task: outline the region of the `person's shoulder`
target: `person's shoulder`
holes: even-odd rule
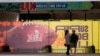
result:
[[[71,33],[68,34],[71,35]]]
[[[67,34],[71,36],[71,33]]]
[[[78,34],[74,34],[77,36],[78,38]]]
[[[75,35],[78,35],[76,32]]]

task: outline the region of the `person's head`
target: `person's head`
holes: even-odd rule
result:
[[[69,33],[69,31],[67,30],[65,30],[65,35]]]
[[[75,30],[72,30],[72,33],[75,33]]]

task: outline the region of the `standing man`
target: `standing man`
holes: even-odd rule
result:
[[[64,45],[67,46],[67,50],[66,54],[69,55],[70,53],[69,54],[70,46],[70,35],[68,30],[65,30],[65,41],[66,41]]]
[[[75,32],[75,30],[72,30],[72,36],[71,34],[70,44],[71,48],[74,48],[74,55],[76,53],[76,49],[78,40],[78,36]]]

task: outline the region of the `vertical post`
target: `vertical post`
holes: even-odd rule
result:
[[[94,45],[93,40],[93,19],[92,22],[92,45]]]
[[[92,53],[95,53],[95,49],[93,37],[93,19],[92,21]]]
[[[27,14],[28,18],[28,22],[30,20],[29,15],[30,15],[30,11],[28,9],[28,16]]]
[[[87,21],[86,12],[85,10],[85,21]]]
[[[100,32],[99,27],[100,29],[99,24],[99,20],[98,23],[98,54],[99,52],[99,33],[100,35],[99,30]]]
[[[48,18],[48,37],[50,33],[50,31],[49,33],[50,21]],[[49,44],[49,36],[48,38],[48,46]]]
[[[48,44],[47,48],[49,53],[53,52],[52,51],[52,48],[49,41],[50,41],[49,36],[48,38]],[[48,36],[51,34],[49,28],[50,30],[49,26],[50,28],[50,20],[48,20]]]
[[[6,29],[5,33],[6,31],[5,37],[6,35],[6,43],[4,44],[7,44],[7,28],[4,29]],[[5,21],[6,25],[8,24],[6,22],[8,21]]]
[[[72,20],[72,14],[70,10],[68,10],[69,14],[70,18],[69,16],[71,22]]]

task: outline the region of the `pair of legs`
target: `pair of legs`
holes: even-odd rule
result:
[[[71,49],[70,47],[70,53],[73,53],[72,50],[73,49],[74,49],[74,54],[76,54],[76,47],[72,47]]]
[[[67,50],[66,54],[69,55],[70,53],[69,54],[70,49],[70,45],[67,45]]]
[[[76,54],[76,51],[77,43],[71,43],[70,46],[70,50],[72,54],[72,49],[74,49],[74,54]]]

